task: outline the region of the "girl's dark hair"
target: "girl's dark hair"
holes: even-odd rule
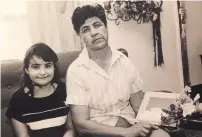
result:
[[[81,7],[78,7],[74,10],[72,18],[72,22],[75,32],[76,30],[77,35],[79,35],[80,28],[85,22],[88,18],[94,17],[98,17],[105,25],[106,28],[107,26],[107,24],[105,12],[104,8],[99,4],[95,4],[93,5],[85,5]]]
[[[23,92],[25,88],[28,88],[29,90],[29,95],[30,93],[32,97],[34,95],[33,88],[33,84],[29,76],[26,72],[25,69],[28,69],[30,60],[34,55],[42,59],[47,62],[53,62],[54,66],[54,76],[51,82],[52,83],[58,83],[62,82],[60,80],[59,69],[57,64],[58,60],[57,54],[47,45],[43,43],[37,43],[32,46],[27,50],[23,63],[23,73],[21,81],[21,87],[20,87]]]

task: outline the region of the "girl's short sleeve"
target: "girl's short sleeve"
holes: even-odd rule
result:
[[[23,123],[25,123],[24,119],[23,118],[22,111],[23,113],[23,107],[22,107],[23,105],[21,103],[22,101],[17,94],[18,91],[14,93],[10,101],[8,108],[6,112],[6,117],[9,119],[13,118]]]

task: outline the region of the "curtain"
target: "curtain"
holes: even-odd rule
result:
[[[31,29],[32,39],[33,42],[43,41],[52,47],[57,53],[64,52],[79,50],[81,49],[81,47],[77,36],[73,29],[71,21],[71,18],[73,11],[78,4],[80,2],[76,1],[37,1],[35,2],[27,2],[28,23]]]
[[[24,58],[24,55],[27,49],[32,45],[38,42],[43,42],[49,45],[56,53],[72,51],[81,50],[81,44],[79,38],[74,31],[72,26],[71,19],[72,14],[74,9],[79,5],[79,1],[29,1],[17,0],[19,1],[5,2],[0,2],[0,34],[1,56],[1,60],[16,59],[20,59]]]
[[[12,3],[9,1],[0,1],[0,42],[1,50],[0,59],[2,60],[19,59],[23,58],[24,54],[28,47],[31,43],[31,37],[30,39],[28,24],[27,26],[26,13],[25,5],[22,0],[21,2],[20,0],[18,1],[12,1]]]

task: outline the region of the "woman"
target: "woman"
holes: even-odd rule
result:
[[[69,136],[73,136],[72,122],[69,114],[68,121],[67,119],[68,114],[69,110],[69,107],[65,105],[66,93],[66,89],[65,84],[60,81],[59,77],[59,73],[57,65],[58,58],[55,52],[50,48],[46,45],[42,43],[38,43],[29,48],[25,56],[23,70],[24,73],[22,79],[21,85],[19,89],[14,93],[10,102],[9,107],[6,113],[6,117],[10,118],[17,137],[58,137]],[[68,131],[66,127],[66,120],[69,127]]]

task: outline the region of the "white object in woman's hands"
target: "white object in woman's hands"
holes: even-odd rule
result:
[[[138,121],[143,122],[147,122],[152,123],[158,125],[161,123],[161,117],[162,109],[160,108],[151,108],[149,111],[147,110],[142,113],[138,119]]]

